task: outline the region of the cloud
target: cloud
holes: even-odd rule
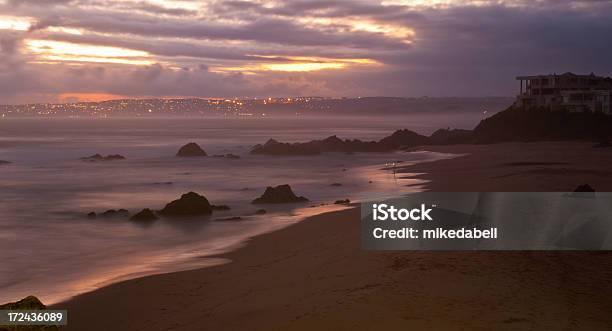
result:
[[[451,1],[430,1],[430,5],[413,6],[414,1],[390,1],[385,5],[371,1],[312,0],[266,1],[221,0],[203,3],[194,1],[94,0],[32,1],[0,3],[0,17],[20,17],[31,22],[29,31],[0,30],[0,95],[6,100],[22,102],[35,98],[50,98],[62,92],[91,92],[126,95],[243,96],[292,95],[337,95],[456,96],[511,95],[517,91],[514,76],[524,74],[572,71],[610,75],[612,20],[612,1],[563,0]],[[55,59],[51,61],[25,47],[29,40],[47,40],[68,43],[77,48],[81,45],[113,47],[146,53],[146,66]],[[329,61],[341,62],[346,59],[367,59],[378,65],[346,65],[341,68],[308,72],[252,71],[248,69],[260,64]],[[233,70],[224,72],[219,68],[229,68]]]

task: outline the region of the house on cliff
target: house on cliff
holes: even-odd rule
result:
[[[581,111],[600,112],[612,114],[612,78],[608,77],[597,76],[592,73],[589,75],[577,75],[569,72],[559,75],[555,74],[528,76],[519,76],[515,78],[520,81],[520,91],[515,104],[518,106],[531,107],[544,107],[552,109],[564,109],[570,111]]]

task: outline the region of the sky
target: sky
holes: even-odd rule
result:
[[[612,0],[386,0],[382,1],[306,0],[210,0],[0,0],[0,104],[85,101],[129,97],[223,97],[340,96],[460,96],[512,96],[518,92],[517,75],[567,72],[612,75]]]

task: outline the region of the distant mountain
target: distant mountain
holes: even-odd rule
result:
[[[0,117],[105,117],[128,116],[203,116],[207,115],[228,116],[265,116],[323,114],[360,114],[364,115],[381,114],[397,114],[411,112],[489,112],[493,113],[502,110],[512,103],[513,99],[504,97],[470,98],[407,98],[385,97],[340,98],[303,97],[293,98],[235,99],[210,99],[194,98],[172,99],[132,99],[56,104],[49,103],[18,105],[0,105]]]

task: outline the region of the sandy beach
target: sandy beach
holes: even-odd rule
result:
[[[232,261],[226,264],[203,269],[151,276],[117,283],[52,306],[69,312],[68,330],[345,330],[415,329],[586,330],[607,329],[612,322],[609,310],[612,305],[612,254],[608,252],[368,252],[360,248],[359,208],[318,215],[284,229],[253,238],[244,247],[222,256]],[[481,145],[433,146],[424,149],[465,155],[452,159],[414,165],[404,169],[430,181],[423,188],[438,191],[571,191],[579,184],[589,184],[599,191],[610,191],[612,187],[612,149],[593,149],[589,143],[550,142]]]

